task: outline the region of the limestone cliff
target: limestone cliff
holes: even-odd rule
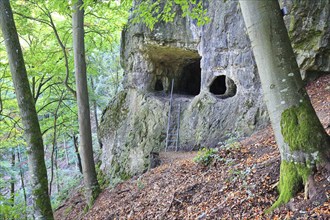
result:
[[[164,150],[165,145],[167,122],[169,111],[169,97],[172,79],[174,82],[174,92],[173,105],[181,104],[179,130],[179,150],[190,150],[202,147],[213,147],[220,141],[230,136],[243,137],[268,124],[268,117],[262,99],[262,93],[256,67],[239,6],[237,1],[211,0],[204,4],[208,9],[208,15],[211,19],[210,23],[202,27],[197,27],[196,22],[188,18],[182,18],[179,12],[174,22],[168,24],[158,23],[152,32],[140,24],[131,24],[123,31],[122,42],[122,65],[125,70],[124,90],[112,101],[104,112],[101,123],[101,136],[103,144],[102,163],[103,170],[111,177],[117,176],[123,178],[142,172],[148,168],[150,153]],[[329,72],[329,4],[329,0],[309,1],[301,5],[299,0],[287,4],[290,14],[285,16],[301,68],[303,72],[314,71]]]

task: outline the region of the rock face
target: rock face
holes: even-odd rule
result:
[[[232,136],[239,138],[250,134],[268,124],[268,116],[262,100],[262,93],[255,63],[249,40],[246,34],[245,27],[237,1],[228,1],[210,0],[207,6],[211,22],[203,27],[197,27],[196,22],[188,18],[182,18],[179,13],[176,17],[174,22],[168,24],[158,23],[152,32],[142,24],[130,25],[123,31],[122,44],[122,65],[125,70],[124,90],[112,101],[104,112],[101,123],[100,132],[103,144],[102,169],[111,177],[119,177],[123,179],[142,172],[150,166],[150,154],[165,150],[168,117],[170,113],[170,99],[171,83],[173,79],[173,106],[181,105],[180,112],[176,117],[171,113],[172,118],[171,123],[179,126],[179,150],[190,150],[202,147],[213,147],[220,141]],[[290,15],[285,16],[298,56],[299,63],[304,72],[313,71],[329,72],[329,1],[307,1],[303,4],[288,4]],[[175,150],[170,145],[167,150]],[[313,32],[319,33],[314,37]]]
[[[314,77],[317,75],[330,72],[330,0],[324,0],[312,1],[308,0],[308,1],[291,1],[287,1],[288,15],[284,17],[292,43],[292,45],[296,53],[298,63],[301,69],[303,78],[306,77]]]

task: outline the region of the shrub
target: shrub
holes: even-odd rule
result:
[[[232,134],[228,134],[226,140],[223,142],[219,142],[218,145],[220,145],[220,149],[223,150],[221,149],[228,150],[233,150],[231,149],[235,150],[239,149],[241,146],[237,138],[235,133],[230,133]]]
[[[204,166],[209,166],[213,161],[219,157],[217,153],[218,153],[218,149],[216,148],[201,148],[203,149],[199,150],[196,157],[194,157],[193,161]]]

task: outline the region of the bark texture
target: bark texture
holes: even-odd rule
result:
[[[75,71],[77,92],[78,112],[79,129],[80,141],[80,154],[82,161],[82,165],[84,181],[85,186],[87,203],[91,205],[96,197],[97,197],[100,190],[97,179],[93,154],[92,141],[91,129],[90,114],[88,94],[87,80],[86,71],[85,52],[84,41],[84,11],[82,7],[83,3],[83,0],[78,0],[74,6],[73,23],[73,43],[74,55]]]
[[[48,187],[47,172],[44,159],[44,149],[43,142],[33,97],[31,92],[26,70],[22,52],[19,42],[19,40],[10,4],[8,0],[0,0],[0,24],[5,41],[8,58],[16,95],[24,129],[27,146],[29,169],[31,173],[31,182],[33,203],[34,219],[53,219],[53,215],[50,200],[48,194]]]
[[[313,175],[319,164],[329,164],[329,154],[330,146],[329,138],[316,115],[305,89],[285,25],[282,16],[279,5],[277,0],[265,1],[254,0],[248,1],[241,0],[240,3],[243,16],[251,42],[260,77],[266,103],[275,136],[281,155],[281,161],[280,180],[279,185],[280,195],[276,203],[269,209],[272,210],[282,204],[287,202],[301,189],[303,185],[308,186],[309,182],[313,181]],[[305,193],[308,194],[308,187],[305,187]]]

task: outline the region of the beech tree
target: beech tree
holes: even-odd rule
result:
[[[75,67],[76,85],[77,92],[78,112],[79,133],[80,141],[80,153],[82,161],[82,165],[86,195],[87,202],[90,206],[98,195],[100,191],[99,185],[97,179],[93,154],[92,139],[90,118],[90,114],[88,92],[87,80],[86,67],[85,55],[84,34],[84,15],[83,2],[82,0],[78,0],[74,7],[74,13],[72,18],[73,26],[73,38],[74,60]]]
[[[4,39],[8,56],[11,73],[21,117],[24,128],[25,136],[27,144],[29,169],[31,173],[31,183],[33,199],[33,203],[34,217],[37,219],[54,219],[48,194],[48,187],[47,172],[44,159],[44,149],[43,142],[33,97],[31,92],[26,70],[22,52],[20,45],[18,36],[9,0],[2,0],[0,3],[0,24]]]
[[[312,200],[315,193],[313,176],[318,168],[325,167],[330,170],[330,141],[312,106],[308,95],[305,89],[285,25],[282,16],[279,4],[277,0],[262,1],[258,0],[252,0],[248,1],[240,0],[241,8],[249,37],[250,38],[262,85],[265,100],[279,150],[281,155],[280,178],[278,187],[280,194],[278,199],[269,210],[270,211],[283,204],[288,202],[305,185],[305,199],[309,196]]]

